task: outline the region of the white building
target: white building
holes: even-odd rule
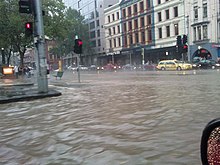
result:
[[[111,61],[113,62],[111,63],[116,63],[115,57],[113,56],[118,55],[119,55],[122,48],[122,44],[121,25],[121,15],[119,3],[116,3],[116,4],[109,7],[104,10],[105,18],[105,22],[104,26],[105,30],[106,46],[106,50],[105,48],[106,54],[107,56],[111,56],[112,57]]]
[[[149,48],[153,49],[151,54],[149,56],[153,57],[152,56],[153,51],[158,60],[167,59],[186,59],[187,57],[180,52],[177,51],[176,46],[176,39],[178,35],[182,36],[185,32],[186,27],[185,29],[184,10],[184,1],[182,0],[153,0],[153,13],[154,31],[153,37],[154,45]]]
[[[189,50],[189,56],[191,60],[195,57],[200,57],[204,58],[209,59],[219,60],[220,56],[220,43],[219,45],[220,31],[220,7],[220,1],[218,0],[186,0],[185,3],[185,15],[187,27],[188,39],[188,44],[190,45]]]

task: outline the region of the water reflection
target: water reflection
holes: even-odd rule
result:
[[[59,97],[37,100],[26,102],[21,102],[1,105],[0,118],[0,164],[46,164],[103,165],[122,164],[131,165],[160,164],[167,165],[200,164],[199,148],[201,132],[206,123],[219,114],[219,92],[220,87],[218,79],[219,73],[207,71],[195,74],[189,71],[184,74],[180,75],[175,72],[143,72],[121,73],[111,73],[89,74],[82,75],[83,84],[79,86],[74,84],[71,76],[65,75],[63,82],[59,84],[56,83],[57,89],[61,91],[63,95]]]

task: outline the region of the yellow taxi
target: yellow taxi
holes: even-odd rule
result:
[[[158,70],[185,70],[192,69],[192,64],[184,62],[185,61],[171,60],[163,60],[159,62],[157,66],[156,66]]]

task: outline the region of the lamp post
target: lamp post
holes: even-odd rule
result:
[[[5,59],[4,48],[1,48],[2,54],[2,64],[5,65]]]

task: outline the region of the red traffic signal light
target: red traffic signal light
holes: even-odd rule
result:
[[[29,22],[25,24],[26,28],[26,29],[30,29],[32,26],[30,22]]]
[[[33,23],[32,22],[28,22],[26,23],[25,24],[25,36],[28,37],[33,35]]]
[[[82,52],[82,47],[83,43],[81,39],[75,39],[74,52],[77,54],[81,54]]]
[[[188,45],[183,45],[183,53],[189,52],[188,51]]]

